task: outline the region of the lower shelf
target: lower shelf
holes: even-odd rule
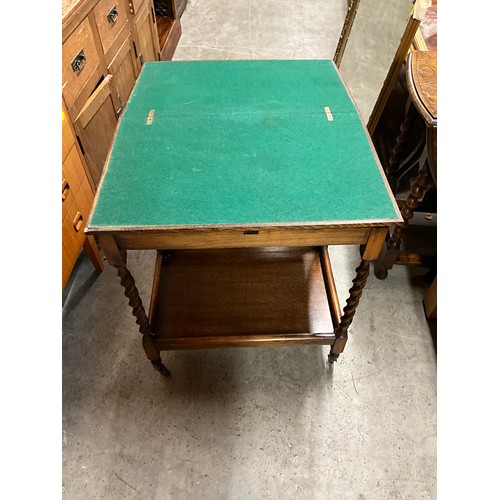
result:
[[[150,322],[158,350],[189,349],[200,349],[222,347],[304,344],[332,344],[334,339],[334,323],[339,321],[330,309],[330,305],[338,303],[330,267],[323,264],[324,260],[321,255],[326,249],[311,247],[294,248],[263,248],[241,249],[158,251],[150,310]]]

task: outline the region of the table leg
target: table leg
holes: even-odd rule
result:
[[[431,183],[431,178],[429,172],[428,161],[426,160],[419,172],[417,177],[411,188],[411,191],[406,200],[401,212],[404,221],[403,225],[395,227],[393,233],[388,239],[386,247],[375,264],[375,276],[379,279],[386,279],[388,272],[396,262],[400,250],[403,234],[409,224],[409,220],[413,217],[415,209],[418,207],[420,199],[423,197],[428,187]]]
[[[396,143],[392,151],[392,153],[389,159],[389,164],[385,172],[388,181],[394,193],[395,189],[396,176],[400,166],[401,160],[401,155],[403,151],[403,147],[407,139],[410,132],[411,126],[415,116],[415,111],[410,98],[408,98],[406,105],[404,120],[400,127],[399,134],[396,139]]]
[[[86,236],[84,240],[84,244],[83,244],[85,252],[97,272],[102,272],[104,266],[97,246],[95,240],[93,236]]]
[[[135,280],[126,266],[127,252],[119,248],[115,240],[112,236],[100,236],[99,239],[108,261],[111,265],[117,269],[117,273],[120,279],[120,282],[124,289],[125,296],[129,299],[129,303],[136,321],[139,326],[139,331],[143,334],[142,343],[146,355],[151,362],[154,368],[166,377],[170,377],[170,372],[162,363],[159,351],[154,344],[154,337],[150,329],[149,321],[145,312],[140,295],[135,284]]]
[[[335,341],[331,348],[330,352],[328,356],[328,360],[331,364],[338,358],[340,353],[343,352],[345,346],[348,338],[348,329],[352,322],[355,312],[360,300],[361,295],[369,274],[370,266],[370,261],[363,259],[356,270],[356,276],[353,280],[353,285],[350,289],[346,305],[343,310],[343,314],[339,325],[335,332]]]

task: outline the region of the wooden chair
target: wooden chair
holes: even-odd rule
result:
[[[380,279],[385,279],[390,269],[396,264],[429,266],[429,259],[417,254],[409,254],[401,252],[401,245],[403,237],[415,212],[428,189],[433,186],[437,187],[437,51],[414,51],[409,54],[407,62],[406,81],[409,94],[404,120],[402,124],[385,174],[397,199],[399,188],[403,179],[409,177],[417,170],[417,174],[411,185],[410,193],[404,198],[399,201],[404,222],[401,226],[396,226],[387,239],[386,244],[375,264],[375,275]],[[418,143],[404,161],[400,159],[413,122],[418,115],[425,123],[425,132]]]

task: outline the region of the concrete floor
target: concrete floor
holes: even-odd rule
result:
[[[429,499],[436,498],[436,355],[429,325],[423,311],[422,298],[427,286],[423,279],[425,271],[396,266],[384,282],[370,275],[350,331],[350,338],[344,353],[333,367],[327,363],[328,347],[259,348],[163,353],[163,358],[174,376],[168,381],[155,372],[143,352],[139,333],[114,269],[107,264],[99,276],[83,254],[63,295],[63,499],[208,499],[307,498],[348,500]],[[183,34],[174,59],[321,58],[333,55],[347,6],[325,1],[298,2],[298,7],[283,1],[263,2],[190,0],[182,19]],[[360,255],[356,247],[332,248],[332,263],[340,296],[346,297]],[[129,266],[147,308],[149,301],[155,255],[151,251],[129,252]]]

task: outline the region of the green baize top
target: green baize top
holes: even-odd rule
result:
[[[106,170],[100,185],[89,229],[197,226],[338,223],[373,222],[398,220],[398,215],[360,118],[331,60],[253,60],[236,61],[149,62],[145,63],[120,122]],[[329,120],[325,107],[329,108],[333,120]]]

